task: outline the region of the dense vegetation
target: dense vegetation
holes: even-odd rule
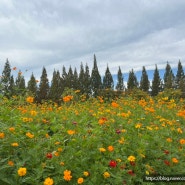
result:
[[[127,94],[131,92],[136,89],[154,96],[158,95],[158,93],[167,90],[177,90],[181,92],[181,96],[184,97],[185,95],[185,76],[184,72],[183,67],[179,60],[177,68],[177,73],[173,74],[172,68],[168,62],[167,62],[163,79],[159,76],[159,71],[156,64],[155,68],[153,78],[151,82],[149,81],[147,72],[145,67],[142,68],[142,73],[140,81],[137,78],[133,69],[129,73],[127,84],[125,88],[124,79],[124,74],[123,76],[120,66],[118,69],[117,78],[117,82],[118,83],[114,84],[113,78],[108,66],[105,71],[105,75],[101,77],[99,72],[95,54],[94,57],[94,63],[92,71],[90,72],[87,63],[84,67],[81,63],[79,75],[75,67],[74,72],[71,66],[70,66],[67,72],[65,66],[63,66],[61,74],[59,70],[54,70],[53,75],[51,82],[48,80],[46,68],[44,66],[43,68],[40,80],[36,79],[33,73],[30,78],[27,84],[21,71],[19,71],[17,76],[15,79],[11,73],[12,70],[17,70],[16,67],[11,68],[9,61],[7,60],[4,67],[0,81],[0,93],[4,96],[9,98],[15,95],[24,95],[26,94],[34,96],[37,102],[41,102],[44,100],[51,100],[55,102],[60,103],[61,96],[65,91],[67,89],[80,90],[80,94],[85,95],[87,100],[89,97],[93,97],[102,96],[108,98],[117,97],[121,94],[125,93]]]
[[[67,73],[64,66],[61,76],[59,71],[54,71],[51,83],[48,81],[46,69],[44,67],[39,83],[32,74],[26,87],[24,77],[20,71],[16,79],[11,75],[11,70],[16,70],[16,68],[11,69],[9,61],[6,62],[1,78],[0,109],[0,185],[54,185],[69,184],[67,185],[84,184],[90,185],[99,184],[107,185],[136,184],[151,184],[151,182],[143,182],[144,176],[167,175],[177,175],[185,176],[184,172],[185,164],[185,131],[184,127],[185,113],[184,109],[185,105],[184,94],[185,90],[185,80],[183,68],[179,60],[176,77],[173,73],[168,62],[164,74],[164,79],[160,78],[158,69],[156,65],[152,84],[150,84],[145,66],[142,70],[142,75],[139,83],[133,70],[130,71],[126,88],[123,83],[123,75],[120,68],[118,70],[118,83],[114,85],[108,65],[102,82],[97,66],[96,57],[94,57],[94,66],[90,75],[89,69],[86,64],[85,69],[81,63],[81,69],[79,74],[70,67]],[[176,184],[184,184],[184,182],[177,181]],[[166,184],[166,182],[158,182],[158,184]]]

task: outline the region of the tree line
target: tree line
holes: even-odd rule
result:
[[[148,93],[152,96],[156,96],[160,92],[164,91],[166,89],[179,89],[183,93],[185,93],[185,76],[184,72],[183,67],[179,59],[176,76],[175,76],[169,63],[167,62],[165,70],[163,79],[159,76],[159,71],[156,64],[152,82],[149,81],[148,75],[145,67],[142,68],[142,74],[139,82],[137,78],[133,69],[129,73],[127,83],[127,87],[125,87],[124,82],[124,77],[120,67],[118,68],[117,77],[117,82],[118,83],[114,84],[113,78],[108,66],[108,64],[105,73],[102,80],[99,72],[97,64],[96,56],[94,54],[94,62],[92,70],[90,75],[89,67],[86,63],[85,68],[81,62],[79,75],[75,67],[74,72],[71,66],[70,66],[67,72],[65,66],[62,67],[62,73],[58,70],[54,70],[52,78],[51,83],[49,81],[47,76],[47,72],[44,66],[42,72],[39,82],[35,77],[33,72],[29,80],[26,85],[23,74],[19,70],[18,75],[14,80],[13,74],[12,76],[11,71],[16,69],[11,69],[10,63],[7,58],[0,80],[0,94],[9,98],[13,96],[21,95],[22,97],[26,93],[30,94],[35,97],[37,102],[41,102],[44,100],[51,100],[57,102],[60,100],[62,95],[66,88],[75,90],[79,90],[80,93],[86,95],[86,98],[92,97],[103,96],[107,93],[114,92],[119,93],[132,91],[134,89],[139,89],[144,92]]]

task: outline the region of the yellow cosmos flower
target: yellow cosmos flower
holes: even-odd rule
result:
[[[16,147],[20,146],[19,145],[18,143],[11,143],[11,146]]]
[[[22,167],[18,169],[18,175],[21,176],[25,176],[27,172],[27,169]]]
[[[81,177],[82,178],[78,178],[77,182],[78,184],[82,184],[84,181],[85,180]]]
[[[53,185],[54,183],[53,179],[49,177],[45,179],[44,184],[45,185]]]
[[[105,177],[103,178],[109,178],[110,177],[110,173],[108,172],[104,172],[103,176]]]
[[[180,141],[180,144],[183,144],[181,145],[185,144],[185,139],[180,139],[179,143]]]
[[[135,157],[131,155],[131,157],[130,155],[127,159],[132,162],[133,162],[137,159]]]
[[[26,135],[27,137],[32,138],[35,136],[29,132],[27,132]]]
[[[83,174],[83,175],[87,177],[88,175],[89,177],[89,172],[88,171],[84,171]]]
[[[107,150],[104,148],[99,148],[100,153],[101,152],[105,152]]]

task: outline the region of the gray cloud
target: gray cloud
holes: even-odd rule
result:
[[[29,71],[40,75],[44,65],[47,68],[51,75],[54,68],[62,69],[62,65],[75,67],[79,68],[81,62],[86,63],[92,68],[93,58],[93,54],[96,53],[99,68],[102,75],[103,75],[108,64],[112,73],[117,73],[119,65],[124,72],[128,72],[132,68],[137,70],[142,68],[143,64],[147,68],[154,68],[156,63],[163,68],[167,59],[171,65],[176,65],[179,59],[184,63],[185,53],[185,24],[184,20],[185,4],[185,0],[165,0],[161,1],[135,0],[130,1],[126,0],[107,0],[103,1],[97,0],[83,0],[79,1],[71,0],[55,0],[51,1],[47,0],[34,0],[30,1],[18,0],[0,0],[0,56],[1,68],[3,68],[6,58],[9,58],[11,64],[21,69],[29,68]]]

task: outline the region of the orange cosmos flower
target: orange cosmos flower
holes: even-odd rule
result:
[[[12,161],[8,161],[8,165],[10,166],[14,166],[14,162]]]
[[[180,144],[183,144],[181,145],[185,144],[185,139],[181,139],[179,140]]]
[[[0,139],[2,139],[6,136],[5,135],[2,131],[0,134]]]
[[[66,132],[70,135],[76,134],[75,133],[75,131],[73,130],[69,130]]]
[[[108,146],[108,150],[111,152],[114,151],[114,147],[112,146]]]
[[[174,163],[178,163],[178,159],[176,158],[172,158],[172,162]]]
[[[34,98],[30,96],[26,98],[26,101],[29,103],[33,103],[34,99]]]

